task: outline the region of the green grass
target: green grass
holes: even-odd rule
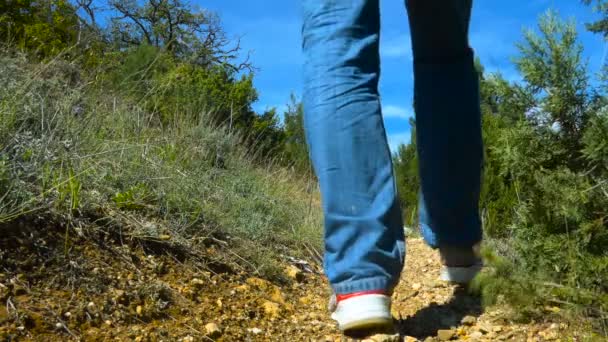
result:
[[[318,249],[321,244],[321,217],[316,189],[310,181],[296,177],[280,167],[256,160],[255,153],[244,148],[240,137],[221,127],[210,125],[209,112],[197,116],[202,118],[195,122],[176,112],[173,124],[163,126],[159,118],[147,110],[147,99],[129,98],[112,89],[92,75],[84,75],[72,64],[56,59],[44,64],[30,64],[24,57],[0,53],[0,195],[0,224],[7,224],[32,215],[49,217],[68,223],[67,236],[76,229],[113,231],[133,238],[159,240],[169,236],[172,242],[193,249],[197,240],[210,239],[222,245],[226,242],[226,259],[250,271],[271,277],[278,275],[276,261],[280,253],[300,256],[310,249]]]

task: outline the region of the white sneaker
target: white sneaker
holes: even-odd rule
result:
[[[392,327],[393,322],[393,318],[390,311],[391,305],[391,298],[382,291],[365,291],[343,295],[333,295],[330,299],[329,308],[332,319],[337,320],[340,331],[363,330],[372,330],[382,328]]]
[[[440,279],[444,281],[460,284],[467,284],[471,282],[483,268],[483,264],[479,263],[474,265],[466,267],[443,266],[440,273]]]
[[[479,246],[476,245],[471,248],[453,247],[445,246],[439,248],[443,266],[440,273],[440,280],[461,284],[469,284],[483,268],[483,264],[479,252]]]

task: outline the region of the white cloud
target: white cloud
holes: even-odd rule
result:
[[[414,116],[412,111],[403,107],[392,105],[388,105],[383,107],[383,114],[385,118],[393,118],[408,119]]]
[[[388,135],[388,140],[391,153],[396,153],[398,149],[398,147],[402,144],[409,144],[411,141],[411,133],[412,132],[408,131],[407,132],[397,133]]]

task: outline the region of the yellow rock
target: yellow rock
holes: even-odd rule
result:
[[[273,302],[269,301],[265,301],[262,305],[263,308],[265,313],[271,318],[277,318],[280,314],[280,307],[278,303]]]
[[[274,287],[273,291],[270,298],[273,302],[284,304],[285,303],[285,299],[283,294],[279,288],[278,287]]]
[[[241,292],[249,292],[251,290],[250,286],[246,284],[243,284],[236,287],[235,288],[236,291]]]
[[[197,278],[193,278],[190,282],[193,288],[194,287],[195,289],[199,289],[203,287],[204,287],[205,283],[203,280]]]
[[[291,265],[286,268],[286,273],[288,277],[299,282],[300,281],[302,281],[304,277],[304,275],[300,269],[293,265]]]
[[[253,277],[249,278],[245,281],[250,285],[256,287],[260,289],[265,290],[271,286],[272,284],[269,282],[265,280],[256,277]]]
[[[213,339],[218,338],[220,335],[221,337],[221,330],[217,324],[215,323],[209,323],[205,325],[205,329],[207,336]]]
[[[310,305],[314,301],[314,297],[310,295],[305,295],[307,296],[301,297],[297,300],[301,303],[300,304],[306,305]]]

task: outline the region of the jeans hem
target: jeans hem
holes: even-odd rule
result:
[[[385,277],[374,277],[353,281],[349,281],[338,284],[333,284],[332,287],[336,294],[346,294],[365,291],[378,291],[376,290],[386,291],[389,295],[394,288],[395,281],[393,281]]]
[[[482,237],[481,229],[477,228],[473,231],[475,231],[472,236],[470,232],[468,236],[458,235],[457,238],[443,237],[443,239],[439,238],[437,235],[429,225],[420,222],[420,229],[424,239],[427,245],[432,248],[436,249],[443,245],[447,245],[455,247],[472,247],[481,242],[483,238]]]

